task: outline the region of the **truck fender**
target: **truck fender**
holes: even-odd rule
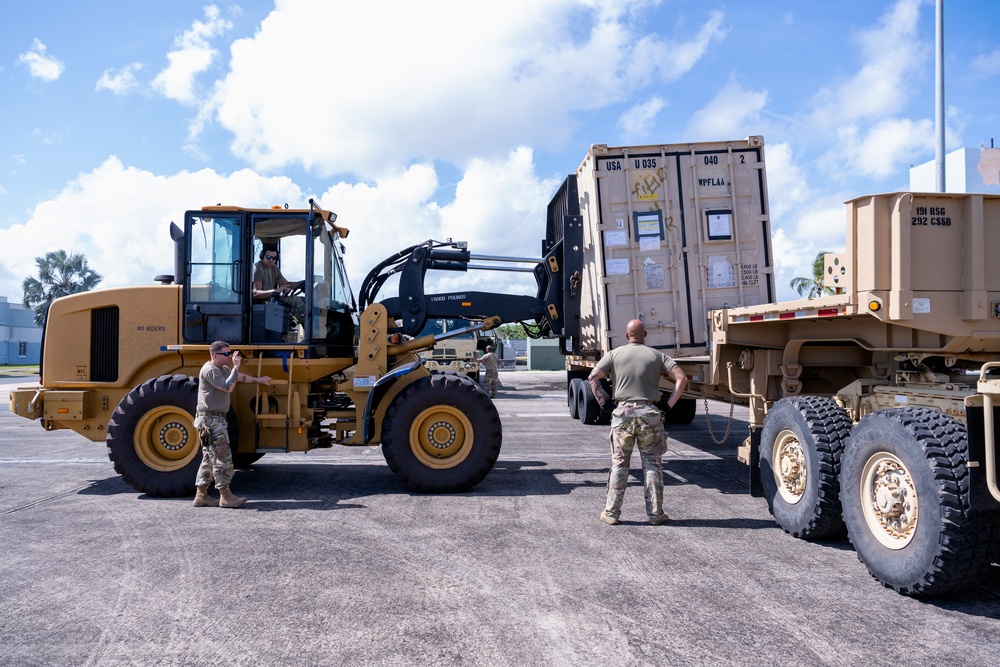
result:
[[[364,410],[362,422],[362,444],[368,444],[375,431],[374,414],[382,399],[392,385],[401,377],[415,370],[421,366],[422,361],[415,361],[400,366],[392,370],[377,380],[368,394]]]

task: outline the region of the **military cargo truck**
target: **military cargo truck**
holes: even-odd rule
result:
[[[1000,249],[1000,195],[892,193],[860,197],[847,202],[847,240],[845,253],[827,255],[825,281],[837,294],[813,299],[717,310],[709,314],[713,347],[710,364],[683,364],[695,394],[739,401],[750,406],[750,435],[740,447],[739,458],[749,464],[777,523],[795,537],[822,539],[846,532],[860,559],[876,579],[902,593],[916,595],[944,593],[976,583],[1000,557],[1000,491],[997,484],[997,404],[1000,379],[1000,266],[993,259]]]
[[[479,338],[476,330],[467,330],[456,334],[436,344],[430,349],[419,352],[426,368],[431,371],[447,371],[464,374],[477,383],[480,379],[480,367],[478,359],[481,354],[478,348]],[[417,336],[434,335],[455,332],[459,329],[466,329],[469,325],[468,321],[446,318],[430,319]]]
[[[660,148],[662,175],[653,176],[640,168],[657,158],[657,149],[593,147],[576,174],[569,177],[549,205],[548,238],[558,238],[559,221],[578,222],[584,262],[578,281],[579,307],[567,301],[563,340],[570,414],[590,423],[606,420],[583,379],[600,355],[624,341],[624,325],[632,318],[645,320],[650,344],[673,355],[690,378],[685,396],[666,421],[690,422],[698,401],[710,398],[750,407],[749,435],[738,447],[738,458],[750,467],[750,493],[764,496],[777,523],[796,538],[825,539],[846,533],[862,562],[878,581],[906,595],[932,595],[957,590],[979,581],[1000,558],[1000,491],[997,472],[1000,375],[1000,265],[991,260],[1000,250],[1000,196],[896,193],[860,197],[847,202],[847,251],[826,256],[826,284],[837,292],[829,297],[774,303],[762,141],[752,136],[744,142]],[[664,397],[672,389],[664,378]]]

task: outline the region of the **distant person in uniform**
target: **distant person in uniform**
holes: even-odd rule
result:
[[[196,495],[193,503],[195,507],[214,506],[237,508],[246,503],[247,499],[233,495],[230,486],[235,472],[228,431],[227,414],[230,408],[231,393],[238,382],[268,385],[272,379],[266,376],[256,377],[239,372],[242,359],[238,351],[232,352],[228,343],[216,340],[210,346],[210,360],[203,365],[199,374],[198,398],[194,425],[199,434],[203,452],[203,459],[196,476]],[[208,495],[208,488],[213,481],[222,499],[216,499]],[[233,363],[232,370],[227,365],[231,354]]]
[[[670,377],[675,385],[667,404],[671,409],[680,398],[687,384],[687,376],[670,356],[645,345],[646,330],[641,320],[631,320],[626,327],[627,344],[611,351],[600,360],[588,378],[593,393],[603,408],[608,398],[600,383],[601,378],[611,376],[616,407],[612,414],[610,438],[612,457],[605,507],[600,516],[601,521],[611,525],[619,525],[622,504],[628,480],[630,461],[634,446],[638,444],[644,475],[645,506],[649,522],[654,525],[664,524],[670,519],[663,509],[662,455],[666,450],[666,440],[663,428],[663,413],[654,405],[662,396],[658,385],[661,374]]]
[[[259,255],[260,259],[255,265],[253,277],[253,299],[257,301],[265,301],[273,295],[289,307],[299,323],[304,323],[304,302],[300,296],[290,296],[290,293],[301,285],[292,283],[285,278],[277,264],[279,260],[279,252],[275,244],[265,244]]]
[[[495,397],[498,383],[498,359],[497,355],[493,353],[493,349],[491,345],[487,345],[485,354],[478,358],[478,362],[484,367],[485,371],[483,378],[483,389],[488,393],[491,398]]]

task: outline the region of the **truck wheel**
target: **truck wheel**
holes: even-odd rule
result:
[[[689,424],[693,422],[697,412],[697,403],[695,399],[684,398],[680,398],[673,408],[665,411],[665,422],[668,424]],[[666,401],[663,403],[665,408]]]
[[[583,381],[578,378],[573,378],[569,381],[567,390],[568,396],[568,404],[570,417],[574,419],[579,419],[579,409],[578,405],[579,395]]]
[[[465,491],[479,483],[490,471],[498,458],[501,446],[502,432],[499,415],[493,403],[482,389],[463,375],[435,374],[410,384],[397,395],[388,409],[382,427],[382,444],[384,457],[391,470],[411,489],[418,492],[444,493]]]
[[[589,425],[593,425],[599,422],[601,414],[601,408],[589,384],[582,381],[578,391],[577,409],[579,418],[582,423]]]
[[[182,375],[174,375],[149,380],[130,391],[116,407],[109,422],[107,436],[108,455],[122,479],[136,490],[156,497],[173,497],[193,494],[196,473],[201,461],[200,437],[193,425],[197,402],[197,379]]]
[[[798,538],[816,539],[838,535],[844,531],[839,494],[839,465],[844,443],[851,430],[851,422],[844,411],[830,398],[816,396],[781,398],[768,412],[765,418],[760,443],[760,473],[765,496],[774,519],[785,531]]]
[[[990,563],[990,516],[969,508],[968,442],[966,428],[954,418],[928,408],[882,410],[867,416],[857,425],[845,449],[842,462],[841,495],[848,535],[858,557],[872,575],[884,585],[906,595],[936,595],[964,588],[985,575]]]

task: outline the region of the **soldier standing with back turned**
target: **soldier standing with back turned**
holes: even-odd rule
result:
[[[600,516],[601,521],[611,525],[618,525],[628,479],[630,460],[634,446],[638,444],[644,475],[645,506],[649,522],[654,525],[666,523],[669,518],[663,510],[662,454],[667,450],[663,428],[663,413],[654,405],[661,397],[659,382],[661,374],[669,376],[675,383],[667,405],[672,408],[680,398],[687,384],[687,376],[670,356],[645,345],[646,330],[641,320],[631,320],[626,327],[627,344],[611,351],[600,360],[588,378],[592,390],[602,408],[607,400],[599,381],[608,375],[612,377],[617,406],[612,415],[611,432],[612,467],[610,473],[605,507]]]

